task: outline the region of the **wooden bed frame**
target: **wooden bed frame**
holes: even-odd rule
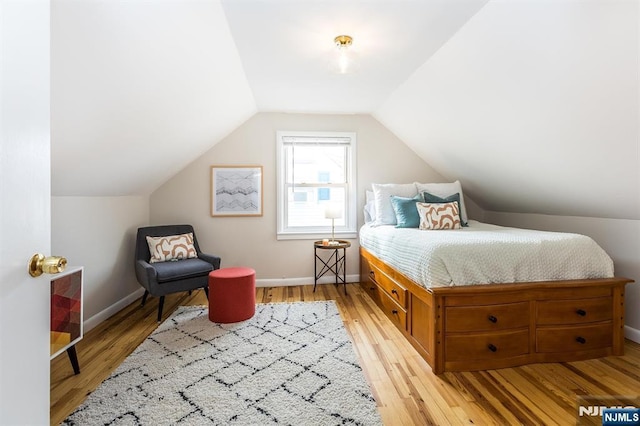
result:
[[[438,375],[446,371],[469,371],[510,367],[539,362],[566,362],[624,354],[624,285],[634,280],[618,277],[604,279],[537,282],[426,288],[414,282],[361,247],[361,286],[399,329]]]

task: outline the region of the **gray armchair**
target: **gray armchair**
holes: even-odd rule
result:
[[[140,305],[145,304],[148,295],[160,297],[157,322],[161,321],[165,295],[182,291],[190,291],[203,288],[208,297],[208,274],[213,270],[220,268],[221,258],[202,253],[199,247],[196,235],[191,225],[165,225],[139,228],[137,232],[135,255],[135,271],[138,282],[146,289]],[[155,263],[149,263],[151,256],[146,236],[156,237],[193,233],[193,241],[197,254],[197,258]]]

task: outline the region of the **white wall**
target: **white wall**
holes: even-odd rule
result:
[[[70,266],[84,266],[84,309],[85,331],[112,315],[139,296],[142,288],[137,282],[134,271],[134,259],[135,237],[138,226],[148,226],[149,216],[149,202],[147,196],[97,197],[58,197],[52,197],[51,232],[53,254],[66,257]]]
[[[623,0],[491,0],[475,15],[389,98],[374,115],[444,176],[459,178],[470,196],[487,210],[557,215],[640,219],[639,32],[640,20],[639,2]]]
[[[536,214],[522,214],[491,212],[485,212],[485,221],[501,225],[552,231],[573,232],[587,235],[594,239],[613,259],[616,275],[630,278],[637,281],[626,286],[625,301],[626,323],[625,333],[626,337],[640,343],[640,279],[640,221],[636,220],[609,219],[578,217],[540,215]]]
[[[427,181],[444,181],[437,173],[396,137],[369,115],[318,115],[271,113],[259,113],[249,120],[153,193],[150,198],[151,224],[193,223],[203,251],[222,256],[222,266],[249,266],[256,269],[257,277],[263,284],[276,285],[313,283],[313,248],[311,240],[276,241],[276,130],[324,131],[345,131],[357,133],[357,168],[359,213],[364,204],[365,188],[370,188],[371,183]],[[210,165],[262,165],[264,176],[264,215],[260,217],[210,217]],[[357,240],[352,240],[352,246],[347,252],[347,274],[359,274]],[[470,216],[476,211],[473,202],[469,200]],[[364,221],[360,212],[359,223]],[[293,279],[287,283],[282,279]]]

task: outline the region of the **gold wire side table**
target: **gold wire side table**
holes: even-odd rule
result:
[[[313,293],[316,289],[318,279],[328,273],[333,273],[335,276],[335,285],[338,286],[341,282],[344,286],[345,295],[347,294],[346,283],[346,249],[351,246],[351,242],[344,240],[334,240],[335,244],[326,244],[322,241],[315,241],[314,244],[314,284]],[[319,254],[331,249],[333,251],[326,260]]]

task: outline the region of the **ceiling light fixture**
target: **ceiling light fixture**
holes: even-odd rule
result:
[[[345,74],[353,72],[357,69],[356,55],[351,48],[354,39],[348,35],[340,35],[334,38],[334,42],[337,48],[337,56],[331,60],[329,66],[332,71],[341,74]]]

